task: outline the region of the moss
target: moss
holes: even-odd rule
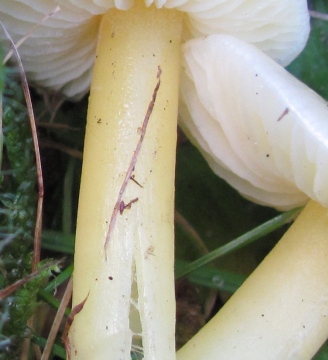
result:
[[[21,85],[12,71],[0,69],[0,87],[3,76],[5,80],[2,94],[3,112],[3,150],[0,193],[1,215],[0,219],[1,253],[1,262],[0,283],[2,288],[22,278],[30,272],[37,196],[36,189],[36,173],[32,138]],[[0,359],[14,359],[19,350],[19,345],[28,332],[26,325],[26,321],[33,313],[37,305],[35,301],[36,297],[35,285],[28,284],[16,293],[14,297],[5,300],[0,303],[0,312],[7,315],[2,325],[0,347],[2,342],[4,348]]]

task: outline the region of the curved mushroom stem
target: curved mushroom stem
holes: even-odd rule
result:
[[[181,14],[174,10],[147,8],[139,3],[128,11],[110,10],[102,19],[90,96],[84,153],[76,238],[73,296],[73,308],[85,302],[81,311],[75,315],[69,336],[72,359],[130,359],[130,349],[143,352],[145,359],[173,359],[175,355],[175,309],[173,265],[174,259],[174,237],[173,228],[175,155],[180,58],[180,38],[182,23]],[[132,338],[142,338],[143,350],[132,344]],[[136,296],[130,295],[133,281],[137,286]],[[136,326],[131,318],[137,319],[141,327]],[[152,101],[153,109],[147,109]]]
[[[178,352],[178,360],[184,360],[203,359],[210,360],[219,358],[232,360],[237,359],[311,359],[328,336],[328,210],[311,201],[302,212],[295,222],[272,251],[212,320],[189,342]]]

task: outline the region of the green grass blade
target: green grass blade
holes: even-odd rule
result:
[[[246,279],[246,276],[228,271],[214,268],[202,267],[197,269],[188,275],[187,278],[190,282],[199,285],[223,291],[231,292],[232,293],[236,291]],[[176,268],[179,272],[179,269],[184,269],[189,263],[185,261],[177,260],[176,264]]]
[[[75,239],[74,235],[65,234],[62,232],[51,230],[44,230],[42,234],[42,247],[45,249],[62,253],[67,254],[73,254],[74,252],[74,239]]]
[[[207,264],[212,261],[239,249],[251,243],[272,232],[293,219],[297,213],[301,209],[297,208],[286,212],[281,214],[257,227],[237,238],[224,245],[205,255],[193,262],[188,264],[182,269],[177,269],[176,274],[176,280]]]
[[[65,360],[66,358],[66,352],[64,348],[63,347],[56,344],[54,344],[52,350],[52,354],[60,358]],[[42,348],[44,348],[45,345],[47,340],[44,338],[36,336],[33,336],[32,338],[32,342],[38,345]]]

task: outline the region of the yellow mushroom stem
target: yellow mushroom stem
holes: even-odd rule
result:
[[[83,308],[75,315],[69,334],[69,345],[72,359],[130,359],[130,351],[143,352],[145,359],[167,360],[175,358],[175,309],[173,264],[174,260],[174,183],[180,56],[180,37],[182,25],[182,16],[178,11],[144,7],[139,1],[128,11],[111,10],[102,17],[90,95],[84,153],[78,215],[74,267],[73,308],[85,302]],[[148,112],[149,120],[145,127],[145,119],[152,100],[154,107]],[[132,286],[137,289],[131,294]]]
[[[182,360],[192,360],[241,359],[246,360],[269,359],[311,359],[328,336],[328,209],[321,206],[315,202],[311,201],[302,212],[295,222],[272,251],[212,320],[189,342],[178,352],[177,359]]]

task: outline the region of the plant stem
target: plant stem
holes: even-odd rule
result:
[[[133,336],[142,338],[144,359],[169,360],[175,357],[174,337],[175,309],[173,264],[174,258],[173,231],[174,179],[179,70],[180,36],[182,19],[180,13],[174,10],[147,8],[138,2],[129,11],[112,10],[103,16],[99,37],[89,105],[78,215],[75,256],[73,295],[73,308],[88,297],[81,312],[75,315],[69,336],[73,359],[129,359]],[[142,127],[149,106],[155,95],[156,99],[146,128]],[[133,157],[136,161],[131,177],[125,180]],[[135,298],[131,294],[132,282],[136,282]],[[142,146],[137,151],[137,146],[143,134]],[[159,66],[163,70],[159,80],[157,76]],[[131,318],[136,318],[140,324],[135,325]],[[160,85],[157,95],[155,89],[160,79]]]
[[[295,222],[271,252],[218,313],[199,333],[178,352],[178,360],[204,359],[208,360],[221,358],[230,360],[239,359],[311,359],[328,336],[328,210],[311,201],[305,208]]]

